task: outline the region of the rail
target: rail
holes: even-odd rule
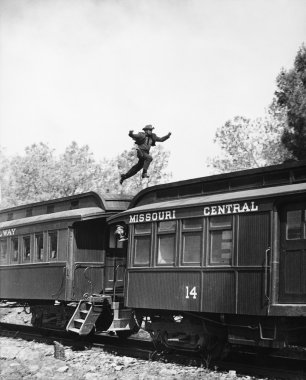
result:
[[[126,268],[126,265],[121,264],[117,264],[116,258],[113,265],[87,265],[83,273],[84,276],[88,284],[90,289],[90,293],[93,294],[93,284],[92,280],[88,275],[89,270],[95,268],[113,268],[113,299],[115,299],[116,293],[116,286],[118,279],[118,272],[119,268]],[[77,265],[75,269],[80,268],[80,265]],[[124,275],[123,277],[123,282],[124,280]]]
[[[271,248],[269,246],[265,251],[264,273],[264,289],[265,303],[268,307],[270,304],[269,289],[269,285],[268,276],[270,280],[270,272],[271,268],[270,263],[270,259],[269,257],[271,252]]]

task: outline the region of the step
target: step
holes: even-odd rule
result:
[[[74,328],[70,327],[69,330],[70,331],[75,332],[79,334],[80,329],[76,328]]]
[[[74,323],[75,322],[83,324],[85,321],[85,319],[74,319]]]

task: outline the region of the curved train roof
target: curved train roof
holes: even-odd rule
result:
[[[39,223],[45,221],[59,219],[69,219],[69,218],[82,220],[96,217],[109,216],[116,212],[118,212],[126,210],[130,202],[130,198],[128,197],[117,195],[108,195],[102,196],[95,192],[89,192],[51,200],[32,203],[5,209],[0,211],[0,229],[12,225],[20,225],[30,223]]]
[[[289,162],[284,164],[221,174],[158,185],[146,188],[137,194],[130,203],[129,209],[143,205],[147,205],[164,201],[178,199],[182,199],[190,197],[196,197],[208,195],[252,189],[257,189],[296,183],[306,182],[306,160],[298,162]]]
[[[284,196],[293,194],[296,195],[306,193],[306,183],[299,183],[297,184],[283,185],[266,188],[254,189],[223,193],[221,194],[204,195],[196,197],[192,197],[181,199],[177,199],[141,205],[135,207],[124,211],[109,218],[110,221],[116,220],[126,216],[138,213],[154,211],[157,211],[190,207],[197,206],[213,205],[225,202],[235,202],[251,200],[255,200],[261,198],[269,199],[270,198],[274,198],[280,195]]]

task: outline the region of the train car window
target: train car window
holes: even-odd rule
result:
[[[201,252],[202,248],[201,245],[202,240],[203,220],[202,218],[194,218],[192,219],[186,219],[182,221],[182,263],[185,264],[200,265],[201,261]]]
[[[302,239],[306,237],[305,234],[305,210],[290,210],[292,211],[287,211],[287,240],[295,240]]]
[[[5,265],[3,264],[7,264],[8,260],[7,247],[7,240],[6,238],[4,239],[0,239],[0,264]]]
[[[146,223],[142,224],[136,224],[135,227],[135,234],[147,233],[151,233],[151,224],[149,223]]]
[[[12,238],[11,243],[11,251],[12,255],[11,256],[11,262],[16,263],[18,263],[18,246],[19,248],[18,238]]]
[[[202,228],[203,226],[203,219],[201,218],[189,218],[191,219],[187,219],[183,220],[183,228],[184,230],[191,229],[195,229]]]
[[[134,227],[134,266],[150,266],[151,241],[151,235],[152,227],[151,223],[146,223],[142,224],[136,224]]]
[[[38,261],[44,261],[44,254],[43,239],[43,235],[42,233],[40,234],[36,234],[35,237],[35,259]]]
[[[221,216],[211,217],[210,220],[210,226],[211,228],[215,227],[218,228],[218,227],[223,228],[223,227],[227,228],[231,228],[232,222],[232,217],[231,215],[227,215],[225,216]]]
[[[175,255],[176,233],[176,221],[164,221],[158,223],[158,232],[157,245],[158,249],[157,256],[157,265],[174,265]]]
[[[24,236],[22,239],[22,246],[23,258],[23,262],[29,262],[30,260],[31,249],[30,248],[30,236]]]
[[[223,216],[211,217],[209,225],[210,243],[210,265],[230,265],[232,260],[232,248],[233,244],[232,227],[232,215]]]
[[[134,264],[136,265],[149,266],[150,260],[150,252],[151,238],[146,236],[137,236],[139,237],[135,237],[135,249]]]
[[[48,233],[48,253],[49,259],[55,259],[57,258],[58,242],[58,236],[57,231],[53,231]]]
[[[26,217],[31,217],[33,214],[33,208],[27,208],[26,211]]]

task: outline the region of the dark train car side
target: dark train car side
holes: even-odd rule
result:
[[[103,305],[112,306],[113,302],[122,302],[123,296],[123,270],[126,260],[123,254],[126,250],[123,245],[115,241],[113,232],[109,240],[109,228],[106,222],[106,218],[118,212],[126,209],[129,203],[129,199],[109,196],[104,198],[93,192],[63,198],[20,206],[0,211],[0,299],[5,300],[18,301],[30,306],[33,317],[32,322],[36,325],[64,327],[75,311],[77,303],[89,315],[90,306],[94,303],[103,310]],[[90,315],[86,323],[77,324],[72,320],[70,324],[70,329],[81,334],[87,334],[92,328],[99,315]],[[108,316],[106,325],[112,319]],[[103,329],[108,328],[103,321]]]
[[[237,172],[156,186],[144,190],[135,197],[128,210],[110,218],[109,223],[121,223],[129,232],[128,262],[125,295],[126,306],[135,309],[138,319],[145,318],[147,327],[156,343],[164,346],[195,350],[202,349],[216,353],[221,351],[225,343],[281,348],[291,344],[306,345],[306,163],[302,162]]]

